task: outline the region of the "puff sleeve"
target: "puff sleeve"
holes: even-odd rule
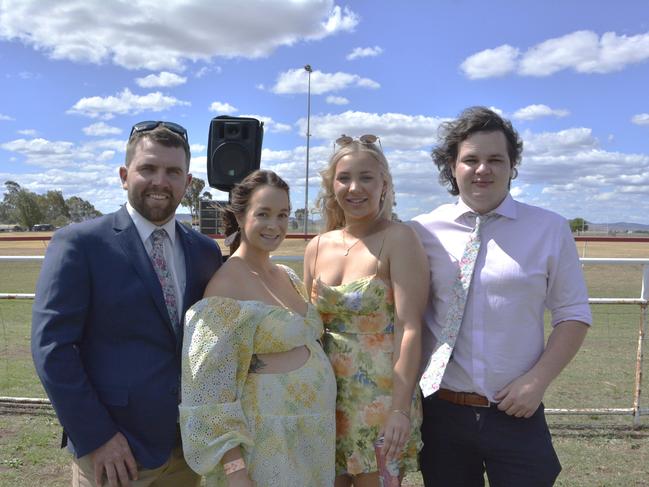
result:
[[[241,309],[241,303],[229,298],[212,297],[201,300],[187,311],[184,333],[182,361],[182,401],[180,405],[180,424],[185,458],[192,469],[202,475],[223,475],[221,461],[224,454],[233,447],[240,446],[244,452],[253,446],[253,439],[248,427],[240,400],[253,352],[254,320]]]

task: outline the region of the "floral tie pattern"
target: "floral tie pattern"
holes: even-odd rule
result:
[[[163,246],[164,240],[167,236],[165,229],[157,229],[151,234],[152,248],[150,257],[154,268],[162,288],[163,293],[166,306],[173,326],[175,330],[179,325],[177,301],[173,279],[166,260],[164,256]]]
[[[491,215],[477,215],[475,227],[471,234],[459,263],[458,275],[452,290],[449,307],[444,326],[425,370],[420,380],[420,386],[425,398],[439,390],[446,367],[450,359],[462,321],[467,297],[473,274],[475,263],[480,247],[481,240],[480,233],[481,226],[489,219]]]

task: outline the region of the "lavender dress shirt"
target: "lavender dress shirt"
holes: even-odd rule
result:
[[[567,220],[553,212],[518,202],[509,195],[492,213],[498,215],[482,226],[482,243],[476,262],[473,280],[467,299],[463,320],[452,357],[445,372],[441,387],[456,391],[480,393],[493,401],[495,394],[515,379],[531,369],[544,351],[544,310],[550,310],[552,326],[568,320],[575,320],[590,325],[592,321],[587,291],[574,241]],[[417,231],[428,257],[431,270],[431,293],[425,315],[425,326],[423,332],[422,371],[428,361],[446,316],[453,283],[457,275],[458,263],[475,223],[475,214],[460,198],[456,204],[442,205],[430,213],[417,216],[409,223]]]

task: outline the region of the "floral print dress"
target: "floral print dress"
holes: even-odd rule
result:
[[[375,274],[337,286],[330,286],[316,279],[312,289],[312,300],[322,317],[325,327],[324,348],[332,364],[336,378],[338,390],[336,405],[336,475],[377,472],[376,458],[373,445],[390,411],[392,392],[394,335],[394,302],[392,288]],[[420,396],[417,388],[413,396],[411,410],[411,435],[400,460],[401,473],[418,470],[417,455],[422,446],[420,431],[422,416]]]
[[[180,422],[185,458],[192,469],[205,476],[207,487],[228,486],[221,462],[224,453],[236,446],[240,446],[252,479],[259,487],[331,487],[334,481],[335,423],[336,384],[331,365],[318,341],[323,332],[323,325],[317,310],[310,304],[304,317],[291,310],[257,301],[243,301],[220,297],[209,297],[198,302],[187,311],[183,348],[182,385],[182,402],[180,406]],[[252,354],[287,351],[305,345],[311,353],[306,363],[297,369],[286,373],[249,373]],[[300,295],[306,296],[303,284],[290,268],[283,266]]]

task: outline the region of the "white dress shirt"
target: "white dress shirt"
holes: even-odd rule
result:
[[[518,202],[509,196],[490,214],[498,215],[486,221],[481,228],[481,245],[475,265],[474,275],[467,299],[462,323],[453,354],[445,372],[441,387],[456,391],[480,393],[494,402],[494,395],[515,379],[531,369],[544,351],[544,309],[551,311],[552,326],[567,320],[576,320],[590,325],[592,321],[587,291],[574,241],[567,221],[553,212]],[[430,213],[417,216],[410,224],[419,235],[428,257],[431,269],[431,294],[425,315],[425,326],[423,331],[422,372],[428,361],[447,314],[452,288],[458,273],[458,264],[475,223],[475,214],[461,199],[455,204],[442,205]]]
[[[182,317],[184,291],[186,284],[186,278],[185,261],[182,243],[176,234],[175,217],[170,220],[162,226],[157,226],[145,218],[127,201],[126,206],[127,210],[133,221],[148,254],[151,255],[152,247],[151,235],[155,230],[160,228],[165,230],[169,238],[163,240],[163,248],[164,256],[170,271],[173,279],[176,297],[177,309]]]

